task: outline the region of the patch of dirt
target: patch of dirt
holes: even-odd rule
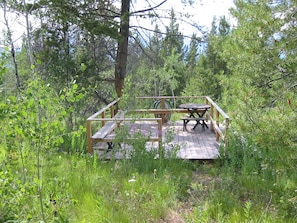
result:
[[[175,210],[171,210],[169,211],[164,219],[160,219],[157,223],[185,223],[185,221],[182,216],[185,216],[190,215],[193,210],[193,205],[198,202],[198,203],[208,196],[209,189],[214,187],[215,184],[220,182],[221,181],[218,177],[212,176],[204,171],[200,169],[193,172],[191,184],[188,190],[189,197],[188,197],[186,201],[182,202],[179,207]]]
[[[161,219],[156,223],[185,223],[185,221],[183,219],[177,212],[170,210],[167,214],[165,218],[166,219]]]

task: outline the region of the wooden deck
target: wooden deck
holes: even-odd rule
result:
[[[165,154],[165,157],[171,157],[175,156],[178,158],[192,160],[213,160],[219,157],[219,146],[216,140],[216,135],[207,128],[203,129],[201,125],[198,125],[195,130],[192,129],[195,123],[196,122],[190,122],[187,126],[188,131],[183,131],[183,125],[182,121],[177,121],[175,122],[167,123],[162,126],[162,143]],[[123,144],[110,151],[105,150],[107,149],[106,143],[101,142],[97,144],[93,150],[98,154],[100,158],[107,159],[115,158],[116,159],[122,159],[124,158],[129,159],[130,155],[133,151],[132,147],[131,145]],[[138,123],[136,122],[129,126],[129,134],[131,135],[138,131],[145,135],[150,135],[153,137],[157,137],[158,133],[158,126],[156,122],[144,122]],[[158,142],[146,142],[146,150],[153,150],[158,151]]]
[[[97,153],[100,158],[111,159],[127,159],[135,157],[142,156],[141,152],[147,150],[151,153],[145,153],[157,158],[161,153],[165,155],[165,158],[176,158],[194,160],[213,160],[219,157],[219,147],[218,142],[226,143],[230,120],[229,116],[208,96],[147,96],[135,98],[132,108],[125,110],[125,117],[117,118],[117,112],[122,111],[119,106],[120,98],[116,99],[86,119],[87,151],[91,154]],[[189,109],[182,109],[176,108],[175,104],[182,104],[184,103],[206,104],[210,107],[203,118],[207,118],[209,128],[204,129],[199,125],[194,131],[192,128],[196,122],[193,120],[187,125],[188,131],[183,131],[183,124],[178,114],[189,113]],[[108,128],[107,135],[103,135],[97,136],[96,133],[100,132],[108,122],[117,122],[116,130],[121,125],[127,125],[129,131],[122,135],[122,140],[118,140],[119,135],[115,136],[112,128]],[[135,146],[136,150],[134,150],[132,145],[139,142],[133,133],[140,132],[146,136],[150,136],[146,144]],[[158,101],[160,106],[151,108],[152,103]],[[165,107],[165,102],[169,102],[174,106],[170,108]],[[171,123],[166,123],[167,120],[179,120]],[[170,118],[172,119],[167,119],[168,114],[176,115]],[[168,136],[172,136],[171,140],[167,140]],[[114,148],[107,151],[107,144],[109,144],[109,149]],[[143,146],[143,150],[139,149]]]

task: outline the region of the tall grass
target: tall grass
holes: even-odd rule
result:
[[[187,222],[294,222],[296,218],[296,172],[292,169],[283,170],[276,172],[269,166],[263,166],[263,158],[256,158],[253,143],[248,140],[244,142],[235,136],[229,143],[228,150],[225,150],[225,156],[213,164],[201,164],[175,159],[154,159],[150,154],[142,153],[137,153],[139,159],[102,161],[95,156],[81,154],[65,153],[50,151],[43,153],[42,159],[42,185],[45,217],[48,222],[157,222],[166,218],[170,210],[174,210]],[[13,221],[39,222],[41,218],[36,187],[40,183],[35,176],[36,166],[34,161],[30,164],[29,159],[34,160],[33,154],[24,156],[26,169],[26,183],[22,181],[23,176],[19,153],[1,152],[1,191],[4,202],[0,205],[1,215],[1,221],[15,220]],[[254,160],[248,162],[249,158]]]
[[[183,192],[182,184],[187,184],[187,178],[190,179],[191,174],[190,169],[185,166],[182,161],[178,172],[176,172],[177,163],[169,163],[162,169],[141,172],[130,163],[126,162],[118,161],[103,162],[94,157],[80,156],[70,156],[66,155],[57,157],[51,161],[53,166],[46,173],[48,179],[52,179],[51,188],[49,192],[53,194],[57,207],[62,203],[60,206],[65,208],[68,203],[71,207],[67,218],[72,222],[154,222],[165,216],[167,210],[174,207],[178,201],[178,195]],[[56,212],[60,217],[60,219],[66,219],[65,210],[61,212],[56,208]],[[58,191],[65,191],[59,195]],[[59,183],[59,189],[57,186],[57,180]]]
[[[105,162],[96,158],[87,155],[49,154],[44,158],[43,167],[43,195],[45,206],[44,208],[47,221],[66,222],[153,222],[164,217],[169,209],[174,209],[178,202],[185,192],[191,176],[191,170],[192,166],[181,161],[169,162],[164,163],[161,168],[157,168],[143,171],[137,167],[133,166],[133,162],[113,161]],[[35,209],[38,201],[34,190],[26,190],[24,184],[24,195],[20,198],[22,202],[13,205],[19,208],[14,210],[18,212],[17,216],[11,216],[7,217],[9,220],[15,218],[19,220],[36,222],[40,220],[39,209]],[[27,184],[35,186],[34,179],[28,178]],[[151,166],[156,168],[161,161],[156,160],[148,162],[157,162]],[[9,175],[10,179],[18,177]],[[5,216],[1,216],[3,221]]]

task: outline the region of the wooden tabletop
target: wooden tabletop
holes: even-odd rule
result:
[[[209,109],[210,107],[210,105],[206,104],[200,104],[192,103],[188,103],[186,104],[182,104],[178,106],[179,108],[186,109]]]

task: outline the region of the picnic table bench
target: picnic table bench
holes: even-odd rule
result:
[[[120,123],[124,117],[124,116],[126,112],[124,111],[119,111],[116,115],[109,119],[106,119],[107,122],[106,122],[102,128],[101,128],[93,135],[91,137],[92,142],[106,142],[108,146],[107,150],[111,150],[113,146],[113,141],[114,139],[110,137],[107,137],[110,133],[114,131],[117,126],[119,126]]]
[[[114,130],[119,127],[124,123],[129,125],[129,130],[134,129],[134,132],[140,126],[135,124],[138,122],[142,123],[149,122],[156,122],[154,130],[155,132],[154,136],[147,134],[148,138],[148,141],[155,142],[159,142],[159,148],[161,148],[162,142],[162,118],[133,118],[125,117],[125,114],[130,113],[127,111],[120,110],[114,115],[115,111],[112,107],[116,102],[112,102],[104,108],[94,114],[87,119],[87,136],[88,152],[93,154],[93,147],[95,143],[107,143],[107,150],[112,150],[114,145],[112,144],[115,140],[116,135]],[[133,132],[129,132],[127,136],[127,140],[134,140]],[[106,117],[105,111],[109,109],[112,111],[107,115],[111,117]],[[98,130],[98,125],[95,126],[96,122],[101,124]],[[106,147],[100,147],[99,150],[101,149],[106,150]],[[92,130],[97,128],[94,134]],[[132,133],[132,135],[129,134]]]
[[[195,129],[195,127],[199,124],[201,124],[203,128],[207,127],[208,129],[208,127],[205,122],[205,121],[209,120],[207,118],[193,117],[195,118],[191,117],[182,117],[181,119],[183,122],[183,131],[187,130],[186,129],[186,125],[191,121],[196,121],[196,123],[193,129]]]

